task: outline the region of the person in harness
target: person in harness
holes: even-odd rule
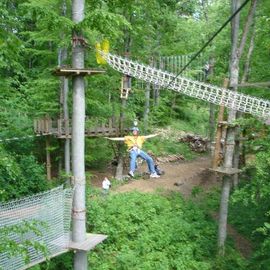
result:
[[[130,158],[130,165],[129,176],[134,177],[134,173],[136,168],[136,161],[138,157],[140,157],[146,161],[148,166],[149,173],[151,178],[157,178],[161,177],[157,173],[155,169],[155,164],[151,156],[150,156],[145,152],[142,149],[143,143],[144,143],[146,139],[152,138],[158,135],[159,134],[153,134],[145,136],[140,136],[139,133],[139,129],[138,127],[134,127],[130,130],[132,130],[132,135],[118,138],[107,138],[114,141],[124,141],[124,142],[127,146]]]

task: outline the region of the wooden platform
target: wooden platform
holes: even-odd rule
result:
[[[77,243],[72,241],[69,242],[69,244],[68,248],[72,250],[87,251],[91,250],[92,249],[97,245],[105,240],[108,237],[105,235],[99,234],[95,234],[87,233],[87,236],[85,241],[81,243]]]
[[[54,254],[50,254],[47,258],[43,258],[36,261],[28,264],[18,270],[24,270],[34,266],[40,263],[44,262],[48,259],[50,259],[70,251],[70,250],[85,251],[87,252],[88,251],[94,248],[100,243],[104,241],[107,237],[106,235],[99,234],[95,234],[87,233],[87,236],[85,241],[81,243],[76,243],[72,241],[70,241],[68,247],[62,249],[64,250],[58,252]]]
[[[229,175],[233,175],[241,172],[241,170],[240,169],[232,168],[218,167],[216,168],[209,168],[210,171],[216,172],[222,174]]]
[[[97,75],[105,73],[105,71],[104,70],[94,69],[78,69],[72,68],[65,67],[61,68],[57,68],[57,69],[53,71],[53,75],[58,76],[66,76],[64,77],[73,76],[79,76],[77,75],[86,76],[90,76]]]
[[[44,118],[42,119],[36,119],[34,122],[34,130],[35,134],[44,135],[52,135],[58,138],[62,139],[71,138],[72,134],[71,121],[63,119],[53,120],[49,118]],[[94,127],[86,127],[85,132],[85,137],[119,137],[120,133],[119,124],[109,119],[107,123],[100,123],[100,126]],[[126,127],[123,132],[126,134],[130,131]]]

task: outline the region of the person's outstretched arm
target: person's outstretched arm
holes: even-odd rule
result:
[[[108,137],[104,137],[104,138],[115,141],[123,141],[126,139],[123,137],[118,137],[112,138]]]
[[[152,134],[144,136],[144,138],[149,139],[147,138],[152,138],[158,136],[160,134]]]

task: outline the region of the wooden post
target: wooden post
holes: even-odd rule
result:
[[[73,77],[73,104],[72,127],[72,171],[74,179],[74,190],[72,214],[72,241],[76,243],[82,243],[86,238],[86,220],[85,197],[85,158],[84,154],[85,150],[85,88],[84,77],[79,74]],[[81,34],[74,31],[73,34],[72,67],[75,68],[80,69],[84,68],[84,51],[83,38]],[[75,24],[80,23],[84,18],[85,0],[72,0],[72,19]],[[75,252],[74,259],[74,270],[87,270],[87,255],[86,251],[80,251]]]
[[[221,142],[223,126],[222,124],[224,115],[224,111],[225,109],[224,105],[221,105],[219,110],[218,119],[218,124],[216,134],[215,145],[214,156],[213,154],[212,168],[215,169],[217,168],[220,162],[221,146]],[[223,87],[226,88],[228,87],[229,80],[226,78],[224,81]]]
[[[45,140],[46,144],[46,166],[47,176],[47,180],[51,180],[51,163],[50,148],[50,137],[48,136],[46,136],[46,142]]]

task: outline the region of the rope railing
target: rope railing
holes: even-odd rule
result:
[[[258,117],[266,119],[270,118],[270,102],[266,100],[230,90],[205,83],[181,77],[175,77],[175,74],[164,71],[132,61],[122,57],[108,53],[100,52],[112,68],[124,74],[157,85],[186,95],[218,105],[223,105],[227,108],[242,112],[251,114]]]

